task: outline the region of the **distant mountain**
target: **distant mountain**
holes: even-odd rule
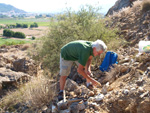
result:
[[[5,13],[12,12],[12,11],[16,13],[27,13],[25,11],[14,7],[15,6],[4,4],[5,3],[0,3],[0,11],[1,13]]]

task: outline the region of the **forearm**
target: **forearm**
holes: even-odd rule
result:
[[[100,87],[101,84],[100,83],[89,76],[90,73],[86,73],[84,70],[84,66],[80,64],[79,65],[77,70],[79,74],[80,74],[89,81],[93,83],[92,84],[96,86],[99,85]]]
[[[86,71],[78,69],[78,73],[84,77],[85,78],[91,80],[92,78],[86,73],[84,72]]]
[[[85,67],[85,71],[86,73],[91,74],[91,67],[92,56],[90,56],[87,62]],[[90,73],[89,73],[89,72],[90,72]]]
[[[79,75],[80,74],[90,82],[95,86],[101,86],[101,84],[99,82],[92,78],[87,74],[83,71],[82,70],[78,70]]]
[[[86,72],[91,72],[91,66],[90,62],[87,62],[85,69]]]

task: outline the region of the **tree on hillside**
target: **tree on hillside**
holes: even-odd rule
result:
[[[37,27],[38,27],[38,25],[35,21],[34,23],[30,25],[30,28]]]

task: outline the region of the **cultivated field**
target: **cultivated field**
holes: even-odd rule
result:
[[[19,19],[12,18],[10,19],[0,19],[0,25],[4,26],[7,25],[19,23],[28,24],[28,28],[17,28],[9,29],[15,32],[21,32],[25,34],[26,35],[26,39],[22,39],[24,40],[27,40],[32,38],[33,36],[37,38],[39,38],[45,35],[49,27],[50,21],[50,19],[48,18],[42,18],[38,19],[34,18],[35,19],[31,18]],[[37,23],[39,27],[35,28],[29,28],[30,25],[34,23],[35,22]],[[3,37],[3,29],[0,29],[0,37]]]

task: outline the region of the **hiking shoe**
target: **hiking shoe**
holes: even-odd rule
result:
[[[64,100],[63,99],[63,91],[60,91],[58,94],[58,101]]]

